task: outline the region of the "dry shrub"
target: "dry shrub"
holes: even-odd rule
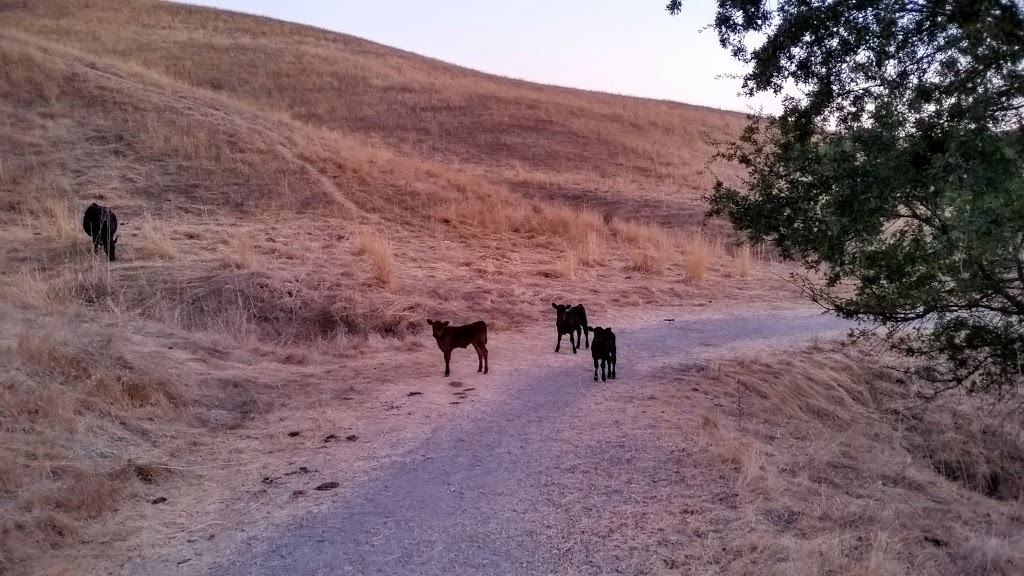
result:
[[[56,197],[42,197],[36,196],[22,204],[21,212],[24,220],[24,226],[43,237],[61,241],[65,241],[83,235],[78,212],[68,199]]]
[[[395,259],[391,244],[390,237],[386,234],[382,234],[363,230],[357,237],[355,247],[357,254],[366,256],[370,263],[373,279],[379,285],[386,288],[391,286],[394,282],[396,273]]]
[[[966,544],[961,547],[961,561],[959,573],[968,576],[1019,576],[1024,570],[1024,537],[1011,538],[992,536],[974,536]]]
[[[70,351],[64,346],[47,336],[25,332],[18,336],[14,350],[14,357],[23,362],[28,370],[39,372],[52,376],[56,376],[59,382],[63,382],[67,380],[84,380],[89,376],[90,372],[87,361],[81,356]]]
[[[664,271],[666,262],[661,254],[650,248],[643,248],[634,252],[631,264],[631,269],[644,274],[658,274]]]
[[[251,233],[245,232],[234,235],[229,242],[228,261],[236,268],[242,270],[248,270],[254,268],[256,264],[257,258],[255,246],[255,241]]]
[[[568,279],[575,279],[577,272],[577,258],[575,253],[571,252],[566,254],[564,264],[556,269],[561,275],[561,277]]]
[[[27,269],[22,271],[0,274],[0,294],[5,300],[40,310],[52,310],[60,308],[63,302],[55,296],[55,290],[52,282],[38,270]]]
[[[742,521],[735,529],[742,534],[726,547],[729,574],[875,574],[1018,573],[1020,556],[1014,552],[1013,508],[1024,495],[1024,447],[1007,439],[1021,437],[1024,426],[1019,414],[1008,419],[959,401],[931,403],[924,415],[910,411],[917,404],[909,385],[875,358],[853,350],[820,350],[738,359],[707,373],[700,388],[714,395],[727,416],[705,415],[700,427],[700,441],[734,471]],[[984,482],[993,468],[1000,472],[1003,502],[957,488],[935,469],[936,458],[952,461],[970,477]],[[971,484],[955,477],[956,484]]]
[[[167,228],[150,216],[145,216],[138,221],[137,246],[142,253],[161,259],[170,260],[175,258],[177,254],[176,247],[168,232]],[[251,246],[241,250],[245,254],[235,254],[234,262],[246,264],[250,267],[255,264],[255,253]]]
[[[630,265],[631,269],[644,274],[661,274],[673,260],[675,250],[673,236],[667,231],[658,227],[612,218],[608,224],[613,236],[620,239],[634,248]]]
[[[6,375],[0,385],[0,442],[4,447],[0,467],[0,572],[37,560],[42,553],[50,553],[74,542],[79,535],[96,529],[96,521],[114,512],[144,479],[134,472],[140,465],[124,466],[129,452],[152,451],[152,439],[138,422],[152,423],[175,417],[176,408],[184,403],[183,391],[176,385],[140,369],[125,356],[108,325],[86,335],[63,331],[67,328],[19,332],[11,346],[0,348],[0,370]]]
[[[949,412],[923,412],[908,422],[908,451],[928,462],[937,473],[952,481],[987,497],[1007,501],[1024,500],[1024,448],[1021,444],[1021,430],[1007,427],[1000,422],[977,416],[966,410],[950,409],[956,417],[949,419]]]
[[[588,230],[580,236],[574,237],[570,240],[571,244],[571,248],[580,263],[585,266],[589,266],[598,265],[603,263],[603,249],[601,241],[597,231],[592,230]]]
[[[699,233],[687,235],[684,241],[683,248],[684,273],[687,282],[696,284],[703,282],[707,275],[711,264],[716,254],[716,247],[706,235]]]
[[[738,277],[743,278],[747,278],[750,274],[752,267],[752,258],[750,246],[746,244],[737,247],[734,257],[735,272]]]

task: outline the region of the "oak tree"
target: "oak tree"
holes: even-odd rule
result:
[[[745,168],[745,180],[737,187],[718,181],[709,196],[712,215],[727,217],[749,240],[774,242],[783,256],[820,273],[820,280],[801,279],[801,286],[812,299],[844,317],[876,323],[893,348],[932,367],[932,380],[971,391],[1011,393],[1021,380],[1024,343],[1024,5],[1020,0],[718,0],[714,25],[721,45],[746,66],[741,91],[750,96],[764,92],[784,95],[780,114],[755,117],[738,140],[722,149],[721,155]],[[672,0],[666,8],[677,15],[683,3]]]

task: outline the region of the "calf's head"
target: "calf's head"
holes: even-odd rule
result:
[[[444,328],[449,325],[449,321],[436,321],[427,319],[427,323],[432,327],[432,332],[435,339],[441,338],[443,334]]]
[[[572,307],[572,305],[558,304],[552,303],[552,307],[556,310],[556,318],[559,322],[565,319],[568,312]]]

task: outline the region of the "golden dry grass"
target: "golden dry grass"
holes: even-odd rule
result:
[[[149,216],[144,216],[137,225],[137,245],[139,249],[158,259],[171,260],[177,257],[176,243],[167,235],[164,224]]]
[[[778,576],[1020,574],[1024,557],[1024,415],[1005,405],[1000,410],[975,398],[953,396],[923,407],[917,393],[924,385],[893,370],[870,348],[818,344],[803,349],[722,351],[706,362],[685,361],[644,372],[642,359],[619,358],[621,383],[584,388],[578,403],[550,432],[556,441],[535,446],[569,471],[551,475],[542,489],[533,523],[559,551],[563,573],[617,572],[636,574],[705,574]],[[558,518],[571,518],[566,527]]]
[[[241,231],[236,233],[229,239],[226,247],[228,260],[233,266],[241,270],[247,270],[256,267],[257,259],[255,241],[251,233],[247,231]]]
[[[876,358],[849,351],[827,350],[819,346],[798,354],[762,356],[720,363],[696,385],[716,398],[719,410],[704,413],[700,440],[734,471],[741,518],[726,555],[730,574],[955,574],[1017,574],[1024,565],[1019,527],[1024,520],[1024,450],[1019,442],[1024,426],[1019,413],[996,411],[969,399],[948,398],[925,409],[914,396],[916,384],[883,367]]]
[[[356,253],[365,256],[369,262],[372,272],[372,277],[377,284],[385,288],[390,287],[395,279],[395,260],[389,236],[368,231],[362,231],[356,241]]]
[[[721,247],[708,238],[705,234],[699,232],[688,235],[684,243],[683,252],[685,276],[688,282],[698,284],[704,281],[708,274],[712,261],[723,256]]]
[[[743,279],[750,275],[753,263],[750,245],[744,244],[736,248],[734,255],[735,267],[735,274]]]
[[[0,286],[0,302],[29,326],[0,343],[0,361],[12,377],[0,386],[0,445],[19,445],[18,453],[0,453],[0,568],[32,573],[38,563],[80,558],[92,533],[113,547],[134,537],[115,528],[129,516],[136,528],[155,511],[138,494],[152,495],[150,464],[185,453],[232,449],[245,435],[223,440],[211,422],[223,416],[240,428],[273,406],[279,380],[291,381],[297,393],[322,381],[338,350],[375,364],[366,379],[398,378],[373,360],[380,339],[419,334],[428,315],[483,317],[497,331],[551,322],[546,302],[556,295],[603,307],[774,302],[784,287],[757,258],[747,281],[733,276],[714,252],[705,272],[714,282],[681,286],[688,234],[702,221],[700,199],[713,177],[701,171],[711,153],[700,134],[735,135],[746,120],[740,114],[671,103],[573,91],[488,76],[342,35],[239,14],[161,2],[43,0],[29,3],[0,2]],[[81,211],[93,200],[112,207],[120,219],[117,263],[94,256],[80,224]],[[187,490],[209,476],[161,475],[155,486]],[[220,416],[196,406],[232,398],[243,402]],[[720,177],[735,178],[735,167],[722,166]],[[642,290],[630,276],[635,270],[645,276]],[[199,447],[182,448],[181,437],[194,438]],[[212,509],[220,491],[206,486]],[[53,330],[31,328],[45,318]],[[225,486],[238,480],[225,470]]]

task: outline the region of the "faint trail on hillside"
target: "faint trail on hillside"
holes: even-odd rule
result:
[[[771,345],[801,342],[815,336],[843,332],[849,325],[832,317],[817,315],[769,315],[670,322],[619,332],[620,379],[606,384],[581,383],[581,364],[591,362],[587,351],[556,370],[527,369],[505,376],[514,391],[503,400],[463,413],[463,418],[449,424],[351,495],[305,516],[283,530],[253,537],[211,573],[237,575],[392,574],[540,574],[560,571],[557,551],[527,519],[528,513],[541,504],[538,493],[544,480],[565,473],[559,462],[547,459],[552,426],[585,397],[588,384],[642,386],[644,373],[672,363],[702,362],[726,348],[738,345]],[[608,454],[588,455],[603,462],[627,461]],[[655,454],[639,465],[658,468],[661,457]],[[608,446],[608,450],[630,452],[630,446]],[[617,566],[605,566],[612,573]]]

